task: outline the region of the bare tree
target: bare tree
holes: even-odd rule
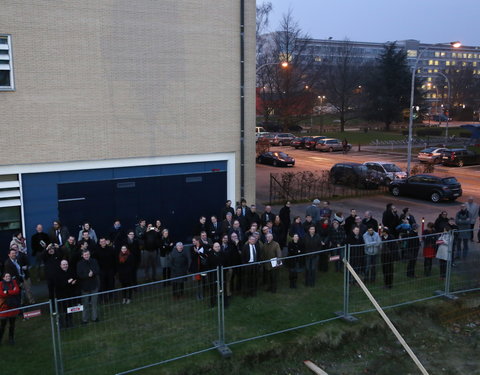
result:
[[[450,111],[449,115],[459,120],[471,120],[473,116],[473,112],[478,109],[480,98],[480,79],[475,77],[473,68],[468,66],[457,68],[453,67],[445,70],[445,74],[448,78],[450,85],[450,98],[446,98],[449,104],[447,106]],[[446,83],[440,83],[444,78],[439,76],[436,80],[440,96],[447,97],[447,87]]]
[[[325,94],[327,102],[334,106],[337,111],[340,122],[340,131],[343,132],[348,121],[359,116],[362,96],[362,86],[365,74],[365,60],[364,56],[355,51],[353,44],[347,40],[336,43],[330,47],[323,53],[322,64],[320,68],[321,74],[321,92]]]
[[[262,36],[264,43],[261,55],[257,61],[261,64],[257,72],[257,84],[261,87],[257,90],[259,106],[263,108],[263,113],[269,116],[274,114],[285,131],[292,125],[296,124],[305,118],[311,115],[315,99],[314,93],[317,75],[313,63],[313,56],[307,50],[310,40],[307,34],[303,33],[297,22],[293,18],[290,10],[283,18],[278,31]],[[283,67],[281,62],[287,62],[289,66]]]

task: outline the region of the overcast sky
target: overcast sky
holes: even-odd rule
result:
[[[270,27],[272,31],[276,29],[283,14],[287,13],[290,8],[302,29],[315,39],[327,39],[331,37],[338,40],[349,39],[353,41],[376,42],[381,42],[410,39],[416,39],[426,43],[440,43],[460,40],[464,45],[473,46],[480,46],[480,0],[403,0],[399,1],[391,0],[270,0],[273,6],[273,10],[270,20]],[[257,4],[262,4],[263,0],[257,0]]]

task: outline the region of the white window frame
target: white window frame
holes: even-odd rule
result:
[[[5,46],[8,53],[8,60],[0,60],[0,69],[4,70],[8,70],[10,75],[10,86],[0,86],[0,91],[14,91],[15,87],[13,67],[12,39],[10,34],[0,34],[0,38],[6,38],[7,42],[6,44],[0,44],[1,49],[5,50]]]

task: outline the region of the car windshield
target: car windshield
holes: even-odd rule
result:
[[[431,148],[427,148],[420,151],[422,153],[431,153],[435,151],[437,149],[432,147]]]
[[[388,172],[401,172],[401,169],[397,166],[394,164],[383,164],[384,169]]]
[[[283,152],[279,152],[275,154],[277,156],[281,158],[286,158],[290,157],[285,153]]]
[[[448,184],[454,184],[458,183],[458,182],[455,177],[449,177],[447,178],[443,178],[442,181],[443,183]]]

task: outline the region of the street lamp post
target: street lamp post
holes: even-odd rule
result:
[[[256,68],[256,75],[262,69],[267,66],[278,65],[285,69],[286,68],[290,65],[289,64],[287,61],[283,61],[282,63],[275,62],[265,63]]]
[[[421,50],[418,54],[413,67],[411,81],[410,105],[409,120],[408,130],[407,151],[407,176],[410,176],[411,168],[412,146],[413,120],[413,109],[414,99],[415,79],[418,63],[422,55],[433,47],[443,45],[449,45],[455,48],[459,48],[462,44],[459,42],[452,42],[448,43],[438,43],[427,47]]]

